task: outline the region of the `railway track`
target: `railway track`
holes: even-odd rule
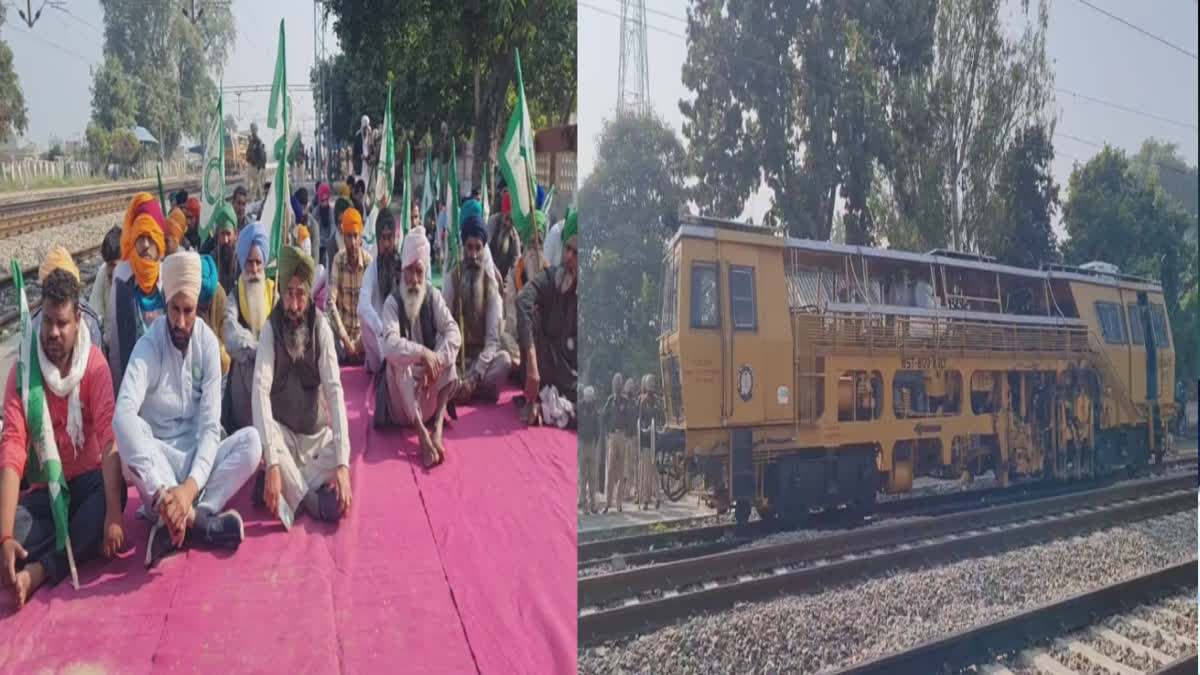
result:
[[[20,308],[1,313],[0,316],[0,331],[1,331],[20,319]],[[74,257],[78,258],[82,257],[86,258],[99,252],[100,248],[99,245],[79,253],[76,253]],[[96,273],[82,275],[81,283],[85,288],[89,288],[95,279]],[[29,301],[29,310],[31,315],[37,312],[41,303],[40,298]]]
[[[994,675],[1014,675],[1019,671],[1074,675],[1102,671],[1118,675],[1197,673],[1196,622],[1171,607],[1190,606],[1194,611],[1198,561],[1194,559],[1163,568],[926,643],[839,671],[839,675],[895,674],[968,671]]]
[[[696,613],[725,609],[739,602],[762,600],[786,593],[803,593],[890,570],[941,563],[1119,524],[1195,508],[1197,474],[1186,474],[1136,481],[1108,488],[984,508],[917,521],[895,523],[775,545],[746,548],[578,579],[578,637],[582,647],[645,631]]]
[[[731,522],[676,529],[664,532],[649,531],[648,526],[637,526],[625,529],[630,534],[608,538],[596,538],[578,543],[578,567],[581,571],[612,562],[615,556],[620,556],[620,565],[646,565],[717,553],[735,548],[766,534],[770,531],[761,521],[755,521],[740,536]],[[877,505],[877,520],[900,517],[931,517],[953,512],[999,505],[1018,501],[1080,492],[1110,485],[1116,479],[1110,478],[1070,483],[1031,482],[1019,487],[982,489],[920,496],[883,502]],[[849,528],[861,524],[836,515],[832,518],[813,521],[814,529]],[[1195,467],[1198,459],[1192,456],[1165,460],[1164,468]]]

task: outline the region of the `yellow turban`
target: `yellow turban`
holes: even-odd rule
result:
[[[303,225],[299,225],[297,228],[297,241],[302,242],[309,238],[310,234],[307,227]]]
[[[80,272],[68,250],[61,246],[55,246],[47,255],[39,270],[39,283],[43,283],[52,271],[59,269],[64,270],[71,274],[77,281],[80,281]]]
[[[149,236],[156,246],[160,257],[165,253],[165,248],[163,231],[153,217],[144,213],[136,216],[133,220],[131,227],[126,230],[129,236],[129,247],[124,259],[129,261],[139,288],[147,295],[154,293],[157,284],[159,271],[159,262],[146,260],[137,254],[134,244],[142,236]]]
[[[342,219],[341,226],[343,234],[347,234],[352,232],[361,234],[363,227],[363,222],[362,217],[358,210],[354,208],[348,208],[344,213]]]
[[[187,228],[187,217],[184,211],[177,207],[171,211],[166,220],[166,233],[178,244],[182,241]]]

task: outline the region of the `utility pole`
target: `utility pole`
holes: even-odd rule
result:
[[[35,13],[32,8],[32,0],[26,0],[26,9],[18,9],[18,16],[32,29],[35,23],[39,20],[42,13],[47,4],[55,9],[64,10],[64,3],[60,0],[44,0],[38,10]]]
[[[631,113],[639,115],[647,113],[649,100],[648,87],[648,77],[646,13],[644,0],[621,0],[621,29],[619,47],[619,77],[617,110],[618,114]]]
[[[190,12],[188,7],[182,7],[181,10],[186,17],[190,20],[193,25],[197,25],[200,18],[203,14],[204,10],[202,6],[197,10],[196,0],[190,0]]]

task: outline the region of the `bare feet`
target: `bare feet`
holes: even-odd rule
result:
[[[35,562],[28,565],[16,574],[14,586],[10,590],[17,610],[22,609],[33,592],[45,582],[45,570],[40,563]]]
[[[438,465],[442,464],[445,460],[445,448],[443,440],[440,433],[434,436],[432,440],[438,455],[437,462]]]
[[[420,439],[420,443],[422,451],[424,465],[426,469],[432,468],[438,464],[440,459],[437,449],[431,438],[428,435]]]

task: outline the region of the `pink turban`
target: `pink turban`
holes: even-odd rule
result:
[[[430,245],[423,227],[418,226],[411,229],[404,238],[401,255],[402,267],[408,267],[418,260],[422,262],[426,273],[430,273]]]
[[[199,254],[193,251],[179,251],[164,258],[161,263],[160,272],[162,282],[164,298],[169,301],[179,292],[189,296],[194,300],[198,300],[202,285],[202,264]]]

